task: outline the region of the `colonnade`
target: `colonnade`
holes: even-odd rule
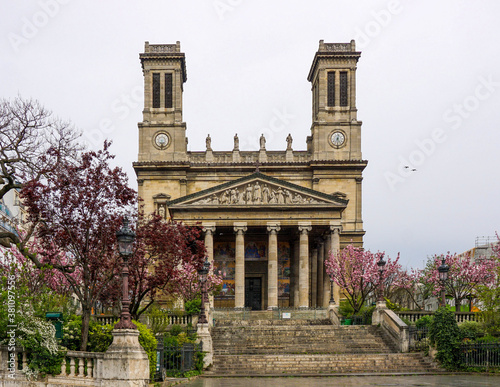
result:
[[[327,307],[330,299],[330,279],[325,270],[324,262],[331,252],[337,252],[340,248],[340,239],[341,225],[328,225],[326,233],[312,241],[310,237],[313,226],[307,222],[299,223],[295,226],[298,237],[291,246],[294,250],[290,282],[291,286],[290,293],[290,303],[299,308],[318,307]],[[267,267],[267,308],[272,309],[278,307],[278,237],[282,227],[276,222],[267,222],[266,227],[268,238]],[[233,229],[235,236],[235,308],[243,308],[245,304],[245,235],[248,230],[247,222],[234,222]],[[214,259],[214,236],[217,224],[203,224],[208,261],[212,263]],[[335,301],[339,302],[339,289],[335,285],[334,290]]]

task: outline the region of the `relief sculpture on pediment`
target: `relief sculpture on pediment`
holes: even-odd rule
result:
[[[312,197],[303,195],[297,192],[293,192],[286,188],[269,185],[265,183],[261,185],[258,181],[254,183],[249,183],[245,186],[229,188],[217,194],[213,194],[210,196],[196,201],[191,204],[196,205],[261,205],[272,204],[276,205],[311,204],[323,204],[327,202]]]

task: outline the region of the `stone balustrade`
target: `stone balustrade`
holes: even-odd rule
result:
[[[50,375],[42,382],[44,386],[48,383],[52,385],[79,386],[101,386],[102,378],[102,366],[104,353],[73,351],[67,351],[61,366],[61,371],[59,375]],[[28,353],[20,347],[16,347],[15,356],[9,359],[14,359],[14,363],[7,366],[9,357],[8,347],[1,347],[1,356],[2,362],[0,368],[0,386],[8,385],[13,382],[21,386],[36,386],[35,381],[28,381],[22,371],[28,368]]]
[[[256,151],[228,152],[229,151],[221,152],[214,152],[210,151],[208,152],[189,152],[188,155],[189,162],[196,164],[208,163],[221,164],[233,164],[236,160],[241,163],[248,163],[253,164],[260,160],[260,152]],[[309,154],[305,151],[264,151],[267,163],[285,163],[290,162],[294,163],[307,162],[311,159]],[[235,160],[235,153],[239,154]]]
[[[418,320],[424,316],[432,316],[435,312],[427,311],[401,311],[396,313],[399,317],[404,319],[412,323],[414,323]],[[475,312],[455,312],[455,318],[458,324],[467,321],[480,321],[481,315]]]
[[[119,317],[118,316],[110,315],[95,315],[91,317],[102,325],[113,324],[117,323],[119,321]]]
[[[155,325],[158,326],[166,325],[164,326],[173,325],[177,325],[186,326],[192,324],[194,324],[192,315],[172,313],[166,313],[163,315],[156,315],[151,317],[149,316],[146,317],[146,324],[149,326]]]
[[[102,361],[104,354],[95,352],[72,351],[68,351],[63,362],[61,369],[61,376],[72,377],[85,378],[89,379],[93,378],[100,379],[102,376]]]

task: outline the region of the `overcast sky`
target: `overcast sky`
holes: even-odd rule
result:
[[[473,247],[477,236],[492,235],[499,231],[500,97],[500,3],[496,0],[343,1],[253,0],[157,0],[153,1],[41,0],[5,1],[0,2],[0,97],[34,97],[57,115],[74,122],[90,146],[97,149],[105,138],[112,139],[116,162],[127,171],[132,187],[137,186],[131,163],[137,159],[137,122],[142,121],[143,79],[138,56],[147,40],[152,44],[181,42],[181,49],[186,55],[188,81],[184,89],[184,120],[187,124],[190,150],[205,150],[205,136],[210,132],[213,150],[231,150],[233,134],[238,133],[242,150],[257,150],[260,133],[266,133],[268,150],[285,150],[287,133],[292,133],[294,150],[304,150],[311,123],[311,90],[306,78],[320,39],[330,42],[348,42],[354,38],[362,53],[357,72],[357,97],[358,119],[362,120],[362,157],[369,161],[363,180],[363,210],[366,249],[386,251],[392,258],[400,251],[403,265],[422,267],[424,259],[436,253],[461,252]],[[288,119],[281,131],[272,132],[269,124],[277,114],[286,114]]]

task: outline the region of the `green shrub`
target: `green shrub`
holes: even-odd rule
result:
[[[81,316],[72,315],[67,318],[63,325],[63,330],[62,345],[68,349],[68,350],[77,351],[80,349],[81,341],[81,332],[82,320]]]
[[[105,352],[111,344],[113,340],[112,333],[114,326],[113,324],[102,325],[95,321],[91,321],[89,327],[89,338],[88,342],[87,351],[92,352]]]
[[[461,339],[466,339],[475,340],[480,337],[484,336],[484,333],[480,323],[473,321],[466,321],[459,325],[460,335]]]
[[[148,329],[147,326],[137,321],[132,321],[137,327],[140,333],[139,338],[139,343],[141,344],[148,356],[149,362],[150,374],[150,378],[153,379],[156,371],[157,345],[157,341],[151,330]]]
[[[418,328],[423,328],[425,327],[430,328],[431,325],[433,320],[433,316],[431,315],[425,315],[423,316],[415,322],[415,326]]]
[[[486,336],[476,339],[476,342],[481,343],[496,343],[500,342],[500,338],[489,335],[486,335]]]
[[[436,346],[437,351],[436,358],[446,368],[450,370],[457,368],[458,363],[458,352],[460,337],[460,331],[456,322],[454,312],[447,308],[440,308],[435,312],[434,317],[429,330],[429,336],[431,344]]]
[[[353,315],[354,314],[354,310],[353,308],[347,300],[341,300],[340,303],[339,308],[339,312],[342,316],[347,317],[349,317]]]
[[[197,298],[195,299],[190,301],[186,301],[184,305],[184,309],[187,314],[190,315],[197,315],[200,313],[201,307],[201,298]]]
[[[168,332],[169,335],[172,336],[177,336],[183,332],[183,330],[182,326],[178,325],[172,325],[171,329]]]

